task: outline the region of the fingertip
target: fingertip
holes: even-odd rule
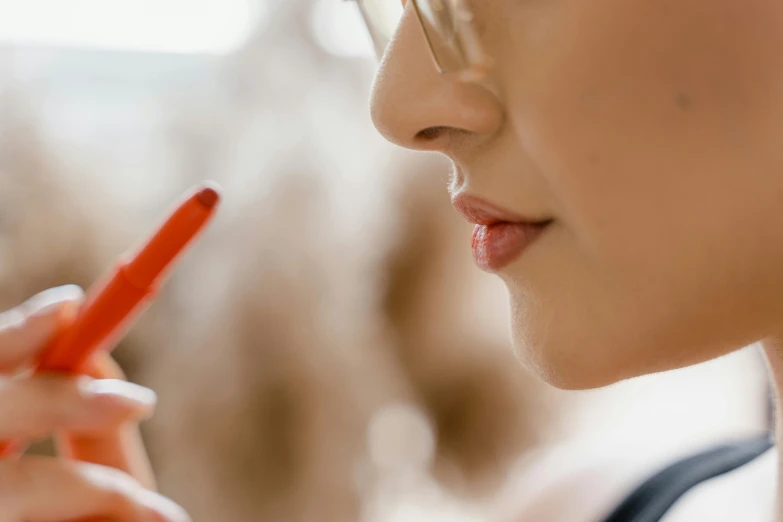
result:
[[[24,312],[17,307],[0,313],[0,331],[6,330],[17,329],[23,326],[26,320],[26,316]]]
[[[143,495],[142,502],[145,506],[153,511],[156,515],[155,522],[192,522],[191,518],[183,508],[169,499],[161,495],[151,491],[145,491]]]
[[[76,285],[71,284],[52,288],[43,291],[28,299],[22,306],[26,316],[37,316],[46,315],[60,309],[65,303],[79,303],[83,301],[85,295],[83,289]]]
[[[77,382],[81,395],[89,400],[104,404],[112,408],[118,407],[135,411],[143,417],[151,416],[157,401],[157,394],[151,389],[125,381],[114,379],[94,379],[86,377],[80,377]]]
[[[0,352],[0,372],[13,372],[23,370],[31,363],[37,354],[54,335],[72,321],[78,312],[80,304],[84,298],[84,293],[79,286],[68,285],[50,289],[35,295],[24,303],[14,308],[0,313],[0,344],[3,348]]]

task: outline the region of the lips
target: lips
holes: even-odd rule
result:
[[[553,220],[528,218],[506,210],[473,196],[459,195],[451,200],[455,208],[467,220],[475,225],[471,241],[474,259],[479,268],[485,271],[494,273],[499,271],[519,257],[541,234]]]

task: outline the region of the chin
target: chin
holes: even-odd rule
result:
[[[636,377],[692,366],[727,354],[755,342],[751,337],[723,343],[720,339],[697,340],[674,335],[660,343],[640,343],[630,339],[655,337],[650,335],[624,336],[622,341],[615,337],[602,336],[599,332],[593,332],[593,337],[586,335],[589,331],[576,327],[570,331],[561,321],[556,331],[546,328],[535,329],[536,322],[528,321],[515,321],[512,327],[513,348],[517,357],[526,368],[551,386],[564,390],[587,390],[605,387]]]
[[[625,379],[619,374],[615,374],[602,370],[596,371],[589,365],[581,365],[578,361],[565,356],[547,357],[544,349],[540,347],[521,346],[515,343],[515,351],[518,358],[525,367],[546,383],[558,389],[569,391],[580,391],[606,387]]]
[[[550,332],[539,334],[524,323],[515,322],[512,326],[513,348],[516,356],[523,366],[549,385],[564,390],[586,390],[605,387],[634,376],[632,371],[624,367],[619,358],[609,356],[605,345],[595,346],[586,339],[573,336],[557,336]]]

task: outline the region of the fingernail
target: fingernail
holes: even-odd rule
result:
[[[151,410],[157,402],[157,394],[151,389],[128,382],[115,379],[93,379],[84,377],[80,379],[78,385],[83,394],[88,397],[106,397],[115,400],[132,409],[138,409]]]
[[[21,326],[25,323],[26,317],[24,313],[17,307],[0,313],[0,330],[22,327]]]
[[[156,518],[156,522],[192,522],[192,520],[185,510],[177,504],[170,500],[156,493],[149,491],[145,491],[141,501],[145,506],[154,511],[160,516]]]
[[[64,302],[81,300],[85,296],[83,291],[78,285],[66,285],[46,290],[37,294],[28,300],[23,306],[28,316],[46,314],[59,306]]]

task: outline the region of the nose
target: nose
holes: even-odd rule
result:
[[[485,140],[497,133],[503,122],[503,111],[499,98],[485,85],[464,82],[452,77],[439,73],[430,55],[427,42],[409,1],[395,36],[387,49],[376,76],[371,99],[371,115],[376,128],[390,141],[408,149],[427,151],[439,151],[453,157],[456,145]],[[458,134],[461,139],[454,139]]]

